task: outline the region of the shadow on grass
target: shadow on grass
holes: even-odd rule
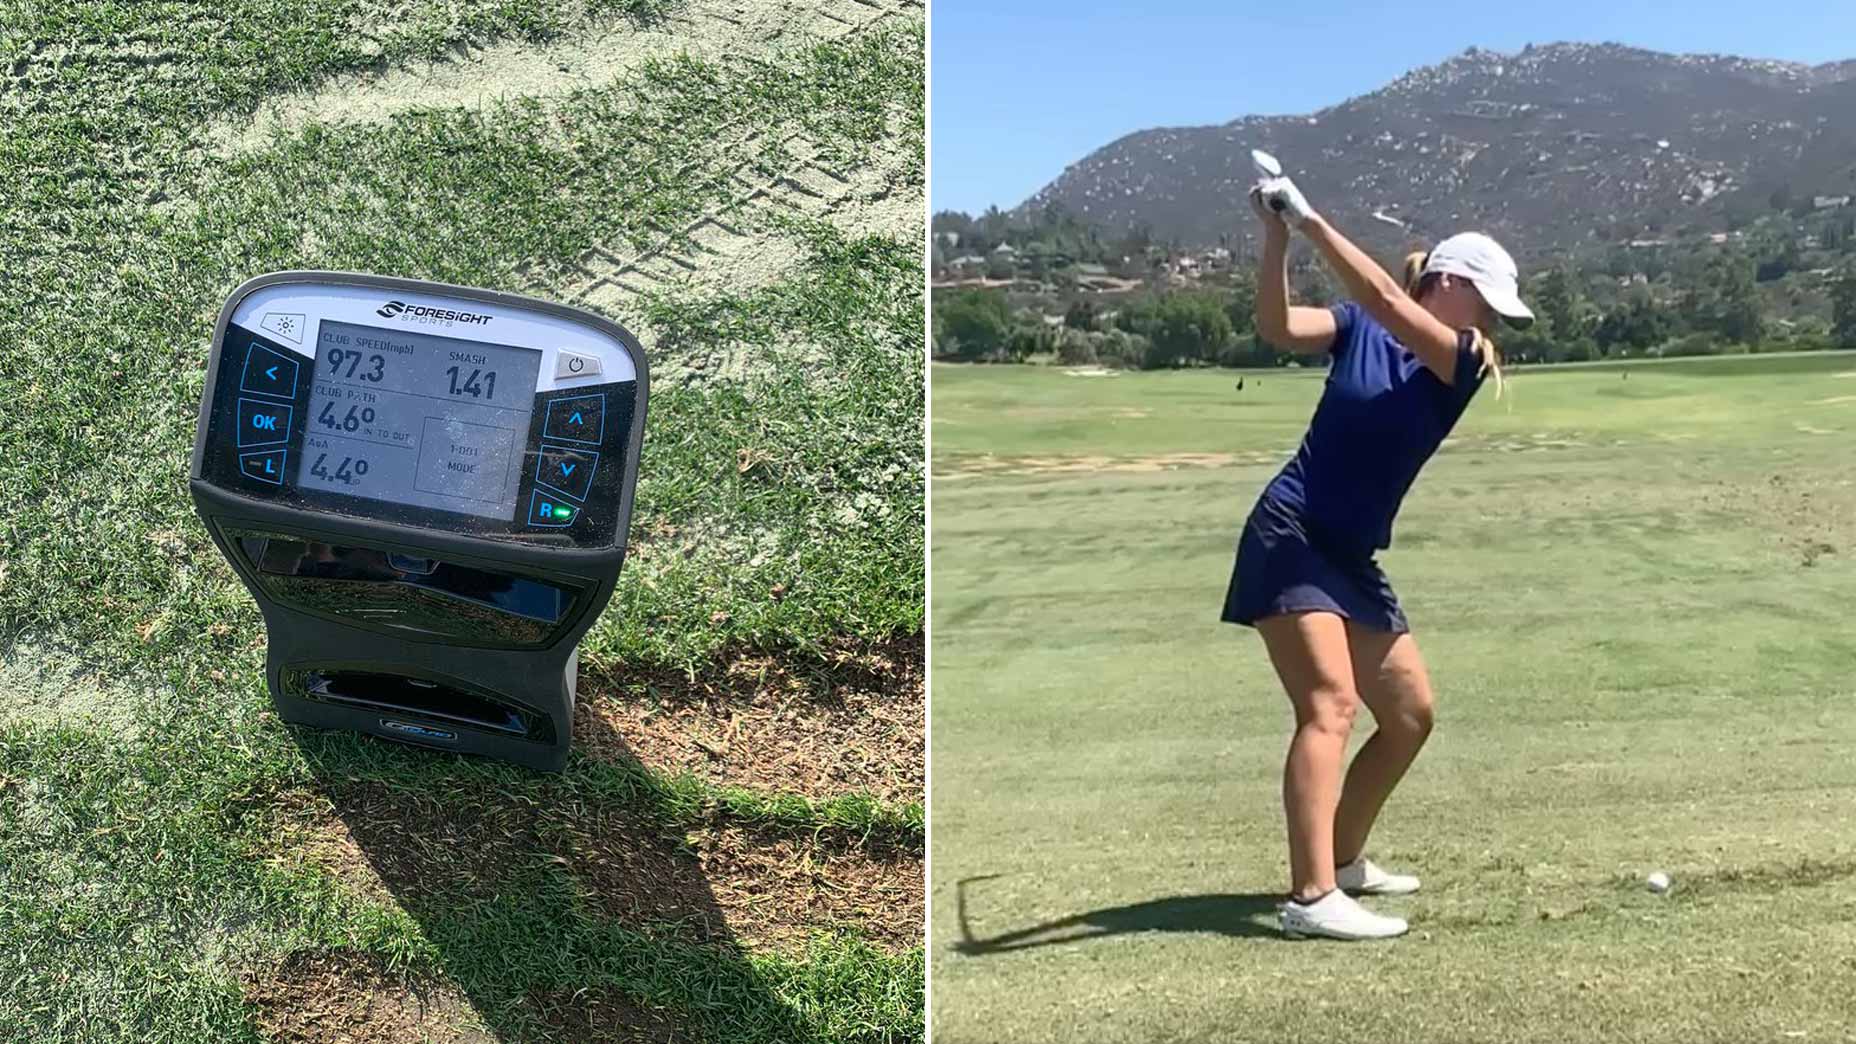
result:
[[[430,753],[369,738],[296,729],[296,740],[359,854],[400,906],[417,921],[443,972],[501,1044],[568,1040],[593,1042],[800,1041],[812,1037],[759,974],[726,922],[700,861],[677,829],[641,806],[600,794],[578,777],[587,764],[578,758],[558,777],[479,759]],[[383,1026],[378,1038],[349,1028],[358,1044],[395,1039],[403,1030]],[[626,751],[620,736],[599,736],[604,750]]]
[[[1273,918],[1283,897],[1274,893],[1209,894],[1167,897],[1089,911],[984,938],[976,937],[969,921],[968,886],[1003,875],[987,875],[963,879],[956,884],[956,901],[961,937],[951,949],[972,957],[1123,935],[1152,932],[1222,934],[1227,936],[1281,938]]]

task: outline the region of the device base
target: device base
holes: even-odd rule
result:
[[[414,664],[395,654],[408,648],[404,643],[351,628],[340,644],[316,640],[311,648],[292,649],[273,626],[267,658],[267,681],[277,713],[286,722],[319,728],[348,730],[425,748],[488,756],[551,772],[562,771],[567,760],[573,718],[578,660],[578,648],[519,653],[448,646],[442,648],[443,671],[433,669],[433,659]],[[327,657],[331,647],[343,650],[339,661]]]

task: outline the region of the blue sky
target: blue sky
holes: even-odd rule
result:
[[[932,203],[935,210],[1015,206],[1086,153],[1132,131],[1154,126],[1222,123],[1241,115],[1307,113],[1377,88],[1414,67],[1438,62],[1471,46],[1511,52],[1529,43],[1609,41],[1674,52],[1711,52],[1808,62],[1856,59],[1856,0],[1764,0],[1754,3],[1701,0],[1667,5],[1618,0],[1497,0],[1413,0],[1403,3],[1294,1],[1268,5],[1237,0],[1146,3],[1081,0],[932,0]]]

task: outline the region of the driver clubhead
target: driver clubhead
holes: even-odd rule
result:
[[[1260,179],[1274,179],[1282,176],[1282,166],[1272,154],[1259,149],[1252,149],[1251,156],[1254,168]],[[1269,203],[1270,209],[1277,213],[1284,212],[1285,206],[1281,199],[1271,199]]]

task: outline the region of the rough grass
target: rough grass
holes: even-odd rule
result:
[[[1761,367],[1755,359],[1515,374],[1512,407],[1484,395],[1412,491],[1383,562],[1407,607],[1439,692],[1439,730],[1384,816],[1372,848],[1383,862],[1424,876],[1418,896],[1370,904],[1411,918],[1412,937],[1370,948],[1282,942],[1272,920],[1287,874],[1278,791],[1290,714],[1255,635],[1216,620],[1243,514],[1302,432],[1320,376],[1252,372],[1242,393],[1217,373],[1138,375],[1094,382],[1020,368],[935,369],[935,473],[994,458],[1151,458],[1183,454],[1236,454],[1227,467],[980,475],[937,486],[934,520],[934,1025],[936,1041],[1712,1041],[1852,1039],[1847,999],[1856,984],[1856,832],[1847,813],[1856,791],[1848,604],[1856,583],[1856,484],[1847,465],[1856,413],[1834,399],[1854,356],[1828,354]],[[1676,882],[1665,897],[1642,884],[1658,868]]]
[[[645,243],[723,201],[741,161],[777,166],[786,137],[801,133],[850,165],[893,151],[918,156],[904,190],[921,194],[923,40],[919,16],[832,43],[793,39],[748,59],[654,58],[608,83],[549,99],[397,113],[386,126],[309,122],[280,128],[251,152],[214,151],[202,131],[253,114],[267,97],[416,59],[454,60],[501,40],[545,44],[590,23],[653,22],[681,6],[667,2],[120,3],[0,5],[0,584],[1,675],[27,705],[0,715],[0,1039],[28,1041],[245,1041],[287,1031],[291,976],[325,966],[427,984],[502,1041],[552,1039],[594,1009],[646,1012],[693,1039],[863,1041],[920,1039],[922,952],[826,914],[804,922],[805,944],[764,951],[723,934],[689,941],[652,916],[615,918],[599,900],[650,886],[607,866],[591,876],[540,856],[498,863],[511,886],[483,894],[437,836],[425,849],[361,831],[360,853],[375,866],[423,860],[372,895],[289,846],[288,807],[307,791],[339,803],[362,787],[486,794],[557,841],[577,815],[622,817],[672,840],[726,832],[795,853],[812,844],[921,857],[920,798],[731,785],[627,756],[579,757],[559,779],[347,737],[302,735],[280,727],[264,708],[261,620],[193,516],[184,483],[211,322],[226,292],[251,273],[298,266],[366,270],[519,290],[599,244]],[[582,653],[590,670],[699,674],[719,651],[809,660],[821,651],[919,641],[922,620],[921,245],[799,216],[782,225],[802,259],[783,279],[750,292],[660,293],[642,319],[686,342],[777,358],[798,340],[822,367],[654,386],[627,575]],[[64,658],[53,672],[12,662],[48,649]],[[759,128],[764,147],[742,154],[738,128]],[[79,697],[48,693],[59,678],[88,686]]]

